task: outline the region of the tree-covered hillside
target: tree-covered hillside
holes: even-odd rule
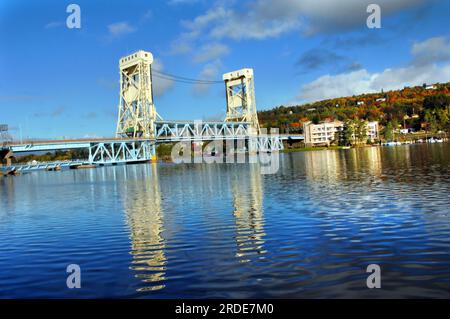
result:
[[[449,125],[450,105],[450,83],[427,85],[412,87],[406,87],[401,90],[330,99],[297,106],[281,106],[270,110],[257,112],[262,127],[279,127],[281,132],[301,133],[303,122],[308,121],[319,122],[326,119],[348,120],[361,119],[372,121],[379,121],[381,126],[391,126],[395,128],[405,127],[417,130],[423,129],[430,131],[450,131]]]

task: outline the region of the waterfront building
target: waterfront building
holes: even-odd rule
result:
[[[372,141],[378,140],[379,138],[379,128],[378,121],[374,121],[370,122],[367,122],[367,131],[368,139],[370,139]]]
[[[344,123],[340,121],[326,121],[316,124],[315,124],[310,121],[303,124],[304,139],[307,146],[330,145],[333,141],[338,142],[341,138],[341,133],[344,128]],[[374,141],[379,139],[379,125],[377,121],[373,121],[371,122],[365,121],[367,135],[367,139],[373,142]]]
[[[366,138],[361,139],[359,142],[365,144],[367,140],[374,142],[374,141],[379,139],[379,126],[378,121],[370,121],[372,122],[366,121],[362,121],[362,122],[365,126],[366,134]],[[353,133],[352,137],[353,141],[357,140],[356,136]]]
[[[305,145],[329,145],[333,141],[339,139],[339,132],[342,131],[344,123],[340,121],[328,121],[317,124],[315,124],[310,121],[303,124],[303,128],[305,140]]]

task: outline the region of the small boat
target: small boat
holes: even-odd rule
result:
[[[435,141],[438,143],[442,143],[443,141],[442,137],[441,139],[436,139]]]

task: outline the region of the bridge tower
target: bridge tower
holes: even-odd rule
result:
[[[153,61],[153,55],[149,52],[140,50],[132,54],[121,58],[119,62],[120,74],[120,96],[118,117],[116,135],[118,137],[130,137],[134,138],[138,137],[149,138],[154,138],[154,121],[161,118],[156,111],[153,99],[151,65]]]
[[[227,73],[223,75],[224,82],[225,80],[227,108],[227,112],[225,121],[230,122],[249,122],[257,134],[259,131],[259,123],[257,115],[254,87],[254,80],[253,69],[249,68],[243,69]]]

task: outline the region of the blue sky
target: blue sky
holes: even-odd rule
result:
[[[246,67],[254,68],[257,108],[262,109],[335,97],[400,88],[425,83],[450,81],[450,43],[448,22],[450,2],[435,0],[297,0],[214,1],[188,0],[149,1],[40,1],[0,0],[0,122],[9,124],[14,135],[19,136],[19,127],[23,137],[48,138],[97,136],[114,136],[119,95],[118,61],[120,57],[140,49],[151,51],[155,58],[154,68],[173,74],[197,79],[220,80],[223,73]],[[224,85],[197,86],[154,78],[155,104],[160,115],[165,119],[220,119],[225,113]],[[367,5],[375,2],[381,6],[381,29],[370,29],[366,27]],[[81,7],[81,29],[66,28],[66,8],[72,2]]]

